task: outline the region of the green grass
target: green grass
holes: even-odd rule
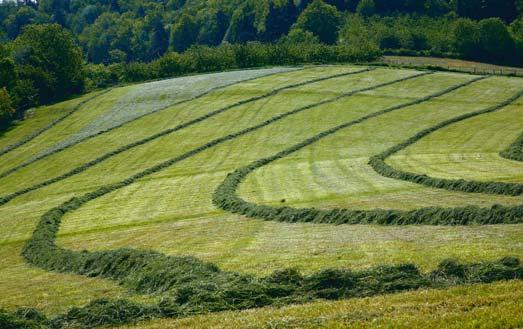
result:
[[[435,328],[475,329],[498,328],[521,328],[523,320],[519,312],[523,306],[523,284],[519,282],[508,282],[489,285],[478,285],[453,288],[446,290],[425,290],[385,296],[335,302],[317,302],[305,305],[276,308],[268,308],[238,312],[228,312],[198,316],[177,320],[158,320],[126,326],[122,328],[158,329],[177,328],[260,328],[294,329],[303,328]]]
[[[211,202],[212,193],[228,173],[261,157],[268,156],[328,128],[379,110],[425,96],[471,79],[468,75],[436,73],[380,88],[308,110],[207,150],[180,163],[88,204],[65,217],[59,233],[58,245],[75,250],[107,250],[123,247],[151,249],[170,255],[191,255],[217,264],[223,269],[263,275],[282,267],[297,267],[307,274],[327,267],[346,268],[366,268],[379,264],[414,262],[429,272],[443,259],[451,257],[464,261],[492,260],[508,255],[523,257],[523,230],[521,225],[454,227],[411,226],[407,227],[343,226],[274,223],[248,219],[218,210]],[[240,195],[253,202],[277,206],[284,198],[287,205],[363,209],[386,208],[413,209],[421,206],[504,205],[521,204],[522,198],[463,193],[432,189],[379,176],[367,164],[369,158],[421,130],[444,120],[500,102],[523,87],[523,81],[516,78],[493,77],[476,83],[436,99],[375,118],[337,133],[251,174],[241,186]],[[0,297],[0,308],[36,307],[50,314],[60,313],[72,306],[80,306],[97,297],[137,297],[110,281],[47,272],[28,266],[19,254],[43,212],[74,196],[122,179],[219,137],[259,123],[281,113],[358,89],[416,74],[408,70],[378,69],[370,72],[332,79],[286,91],[266,99],[244,105],[195,125],[122,153],[78,175],[20,197],[0,208],[0,255],[5,260],[0,267],[0,289],[7,297]],[[437,132],[388,160],[395,167],[442,177],[494,180],[521,182],[521,165],[497,155],[521,134],[521,104],[517,103],[499,112],[468,120]],[[281,86],[362,68],[348,67],[318,67],[259,79],[221,90],[194,101],[152,115],[48,157],[0,180],[0,196],[58,175],[113,149],[219,108],[266,92]],[[96,115],[125,95],[114,91],[100,98],[93,113],[86,108],[21,149],[0,158],[0,169],[5,169],[79,130]],[[509,286],[517,287],[518,282],[488,286],[456,288],[450,292],[431,292],[433,304],[454,298],[459,305],[487,298],[497,299],[486,309],[512,321],[522,296],[507,297]],[[321,303],[278,310],[251,311],[253,324],[265,327],[273,320],[278,326],[286,314],[293,314],[295,327],[313,326],[314,308],[327,310],[333,305]],[[382,324],[408,325],[408,319],[397,312],[369,311]],[[180,321],[180,326],[208,322],[227,327],[229,314]],[[477,319],[449,307],[451,326],[460,319],[472,326]],[[413,324],[448,324],[434,319],[423,320],[426,310],[411,310]],[[376,297],[376,303],[398,308],[405,307],[400,296]],[[338,311],[331,314],[321,325],[329,326],[342,325],[347,321]],[[364,301],[339,302],[337,310],[358,309]],[[424,296],[422,292],[407,293],[414,306]]]

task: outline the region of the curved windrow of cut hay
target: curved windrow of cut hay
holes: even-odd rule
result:
[[[357,271],[346,269],[325,269],[305,276],[293,269],[280,269],[266,277],[261,278],[239,273],[222,271],[214,264],[191,257],[177,257],[164,255],[158,252],[127,249],[94,252],[69,250],[56,245],[56,238],[63,217],[86,204],[220,144],[250,133],[298,113],[363,92],[428,74],[422,73],[361,89],[310,105],[292,110],[240,131],[215,139],[176,157],[142,171],[119,182],[107,185],[72,199],[46,212],[41,218],[32,236],[23,250],[23,255],[29,263],[50,271],[110,279],[137,293],[159,296],[158,302],[153,304],[141,304],[127,300],[96,300],[84,307],[72,309],[66,313],[49,319],[33,309],[22,309],[14,313],[0,312],[0,327],[37,327],[58,328],[77,327],[90,328],[106,325],[114,325],[160,317],[178,317],[227,310],[239,310],[272,305],[288,305],[320,299],[332,300],[376,295],[429,287],[440,288],[463,284],[519,279],[523,278],[523,266],[518,258],[506,257],[499,260],[474,263],[460,263],[450,260],[441,262],[435,270],[424,274],[415,264],[383,265]],[[427,101],[473,83],[482,78],[476,78],[432,95],[379,111],[333,128],[291,147],[269,158],[261,159],[229,175],[213,196],[214,202],[222,206],[234,205],[246,208],[233,208],[237,212],[247,214],[257,207],[263,207],[247,203],[236,196],[236,189],[245,176],[257,168],[292,153],[340,130],[377,116]],[[397,220],[388,220],[390,216],[385,216],[385,221],[369,220],[383,224],[405,224]],[[265,219],[300,221],[297,213],[286,219],[275,217]],[[431,221],[427,224],[470,224],[471,220],[452,223]],[[257,213],[251,215],[264,218]],[[503,103],[509,103],[514,96]],[[521,215],[513,222],[519,222]]]
[[[438,207],[424,208],[407,211],[395,210],[357,210],[341,209],[323,210],[312,208],[306,208],[278,207],[254,204],[244,200],[237,195],[237,190],[242,181],[255,170],[296,152],[316,142],[341,130],[386,113],[417,104],[419,100],[380,111],[359,119],[343,124],[323,132],[270,157],[258,160],[229,174],[225,180],[216,190],[213,196],[214,204],[224,210],[250,217],[289,222],[308,222],[346,224],[371,223],[393,225],[421,224],[442,225],[499,224],[511,224],[523,222],[523,205],[511,206],[494,205],[490,208],[482,208],[475,206],[456,208],[442,208]],[[402,179],[413,176],[409,181],[421,183],[425,180],[432,183],[424,185],[460,190],[459,188],[465,189],[469,192],[474,191],[501,191],[500,186],[510,186],[507,194],[520,195],[521,184],[517,184],[490,182],[475,182],[457,181],[447,184],[446,180],[442,180],[414,174],[398,172],[385,163],[385,159],[396,152],[414,143],[431,132],[453,123],[486,113],[496,111],[510,104],[522,96],[523,92],[519,92],[501,103],[483,110],[468,113],[446,121],[419,133],[405,142],[397,145],[381,154],[371,158],[370,163],[377,172],[388,177]],[[440,95],[427,96],[425,101]]]
[[[101,92],[91,96],[82,101],[75,106],[69,112],[57,119],[52,122],[46,126],[24,137],[19,141],[12,144],[0,150],[0,156],[4,155],[28,143],[42,134],[56,126],[58,124],[66,119],[80,109],[85,105],[91,101],[112,91],[112,87]]]
[[[59,145],[43,152],[22,163],[0,173],[0,179],[8,176],[36,162],[46,158],[52,155],[63,151],[90,139],[105,134],[148,116],[168,109],[172,107],[191,102],[204,97],[216,91],[239,84],[255,80],[264,77],[275,75],[284,72],[277,70],[264,74],[241,80],[235,81],[214,87],[211,88],[206,91],[186,99],[179,100],[133,117],[130,119],[92,133],[75,139],[66,144]],[[71,112],[62,119],[58,121],[48,128],[37,135],[11,149],[10,151],[25,144],[39,135],[55,126],[57,124],[64,120],[74,112]],[[305,68],[298,68],[297,70],[302,70]]]
[[[506,149],[501,152],[500,155],[505,158],[511,160],[519,161],[523,161],[523,133],[517,140]]]
[[[368,72],[375,69],[369,68],[365,68],[357,71],[341,73],[313,79],[280,87],[262,95],[249,98],[210,112],[187,122],[180,124],[173,128],[167,129],[137,141],[130,143],[103,155],[91,161],[81,165],[63,174],[26,188],[17,191],[5,196],[0,196],[0,206],[3,205],[17,197],[58,182],[78,174],[119,154],[129,150],[180,130],[184,129],[225,112],[243,105],[271,97],[283,91],[324,81],[341,77]],[[201,94],[198,98],[203,97]]]

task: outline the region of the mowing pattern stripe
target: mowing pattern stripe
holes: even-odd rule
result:
[[[415,265],[379,266],[359,271],[343,269],[329,269],[305,276],[294,270],[280,270],[265,278],[258,278],[238,273],[221,271],[216,265],[190,257],[171,257],[157,252],[126,249],[97,252],[77,252],[59,247],[55,242],[63,216],[94,200],[212,147],[269,125],[286,117],[320,105],[330,103],[356,93],[378,88],[374,86],[282,114],[260,124],[214,140],[177,157],[132,176],[118,183],[107,185],[94,191],[72,199],[50,210],[43,215],[32,236],[24,248],[23,255],[27,261],[46,270],[107,278],[118,282],[131,290],[141,293],[163,294],[162,300],[158,304],[142,305],[126,300],[97,300],[82,308],[75,308],[51,320],[41,316],[32,316],[38,324],[52,328],[79,327],[90,328],[103,325],[113,325],[157,317],[176,317],[217,311],[246,309],[270,305],[279,305],[301,303],[317,299],[337,299],[382,294],[427,287],[446,287],[459,284],[515,279],[523,277],[523,268],[518,258],[505,258],[498,261],[464,264],[451,261],[442,262],[437,269],[429,273],[422,273]],[[379,85],[384,86],[420,76],[425,73]]]
[[[136,147],[147,143],[193,125],[237,107],[271,97],[283,91],[308,85],[336,78],[368,72],[376,69],[373,68],[367,68],[351,72],[347,72],[309,80],[277,88],[265,94],[240,101],[211,112],[177,126],[152,135],[137,141],[130,143],[115,150],[109,152],[93,160],[83,164],[73,169],[68,172],[37,184],[17,191],[6,196],[0,197],[0,207],[17,197],[50,185],[78,174],[119,154]]]
[[[63,121],[76,112],[89,102],[99,97],[108,93],[114,89],[110,88],[103,91],[84,100],[75,106],[74,105],[73,109],[61,117],[55,120],[48,125],[24,137],[19,141],[12,144],[0,150],[0,156],[4,155],[28,143],[42,134],[47,131],[51,129],[55,126]]]
[[[4,178],[15,172],[32,164],[38,161],[65,150],[86,141],[98,136],[103,135],[138,120],[150,115],[169,109],[169,108],[191,102],[198,99],[206,96],[213,92],[233,86],[238,84],[252,81],[283,73],[285,72],[272,72],[267,74],[235,82],[212,88],[207,91],[187,99],[181,100],[138,116],[130,120],[103,130],[102,130],[95,134],[78,139],[71,143],[55,149],[53,151],[39,155],[19,165],[0,173],[0,179]],[[303,70],[306,68],[302,67],[293,71],[297,71]]]
[[[392,167],[386,163],[386,159],[436,131],[462,121],[478,116],[498,111],[509,105],[523,96],[523,91],[520,91],[510,98],[500,104],[481,110],[461,115],[433,126],[421,131],[412,137],[401,143],[394,146],[380,154],[372,157],[369,162],[375,171],[385,177],[407,181],[430,187],[462,192],[496,194],[503,195],[518,196],[523,195],[523,184],[519,183],[491,182],[487,182],[458,179],[451,179],[435,178],[428,176],[399,170]],[[515,148],[523,146],[523,139],[515,144],[522,143],[521,145],[514,145]]]
[[[442,95],[446,92],[440,92],[420,100],[389,108],[343,124],[325,131],[269,157],[257,160],[229,174],[222,184],[216,189],[213,195],[214,204],[224,210],[250,217],[289,222],[306,222],[348,224],[366,224],[373,223],[385,225],[427,224],[434,225],[455,225],[519,223],[523,222],[523,205],[509,206],[494,205],[490,208],[482,208],[474,206],[451,208],[434,207],[422,208],[410,211],[377,209],[373,210],[360,210],[340,209],[322,210],[314,208],[300,208],[268,206],[251,203],[244,200],[237,195],[237,190],[242,181],[255,170],[298,151],[314,143],[343,129],[360,123],[380,115],[404,108]],[[520,98],[523,92],[519,92],[497,105],[486,109],[462,115],[432,127],[430,132],[445,126],[453,122],[457,122],[471,117],[498,110]],[[404,142],[373,158],[370,162],[377,171],[382,170],[379,166],[391,151],[404,148]],[[418,136],[425,136],[428,130],[424,130],[412,139],[419,140]],[[479,80],[476,79],[461,85],[463,86]],[[447,90],[449,91],[456,90],[456,86]],[[411,144],[412,138],[407,141]]]

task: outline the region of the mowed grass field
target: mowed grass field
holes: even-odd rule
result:
[[[93,97],[67,118],[24,145],[0,156],[0,173],[16,169],[0,179],[0,198],[51,180],[55,181],[18,196],[0,206],[0,308],[10,310],[33,306],[50,317],[99,298],[125,298],[140,302],[153,302],[163,296],[135,293],[109,280],[47,271],[28,264],[20,253],[44,213],[67,200],[128,177],[229,134],[238,134],[164,169],[99,198],[64,216],[56,244],[70,250],[104,251],[120,248],[148,249],[175,256],[188,255],[216,264],[221,269],[263,277],[280,268],[296,268],[305,274],[328,268],[366,269],[375,265],[413,263],[426,272],[434,270],[443,259],[452,258],[465,262],[494,260],[507,256],[523,257],[523,225],[427,226],[340,225],[272,222],[228,213],[212,204],[213,192],[231,172],[261,158],[268,157],[332,127],[458,86],[463,86],[423,102],[388,112],[341,130],[251,173],[240,186],[237,194],[251,203],[273,206],[361,209],[388,209],[411,210],[423,207],[512,206],[523,204],[523,196],[455,192],[379,176],[368,163],[370,158],[438,123],[501,103],[523,89],[523,78],[493,76],[475,81],[475,75],[355,66],[346,65],[252,71],[197,80],[209,84],[195,93],[179,92],[183,79],[166,80],[156,89],[146,84],[123,87],[39,109],[30,117],[0,136],[0,149],[11,145],[53,122],[88,97]],[[399,294],[262,309],[141,322],[131,326],[144,328],[209,327],[311,328],[320,327],[523,327],[523,282],[518,280],[488,284],[462,286],[439,290],[418,290]],[[504,159],[498,154],[514,142],[523,131],[523,99],[518,99],[498,111],[470,118],[437,130],[386,160],[393,168],[439,178],[523,183],[523,162]],[[56,149],[65,140],[74,141],[75,136],[83,136],[83,140],[35,160],[43,151]],[[100,134],[92,128],[102,121],[107,128],[114,116],[123,124]],[[136,142],[162,132],[166,132],[143,143]],[[140,116],[132,114],[134,107],[140,108]],[[65,178],[59,176],[83,168]]]

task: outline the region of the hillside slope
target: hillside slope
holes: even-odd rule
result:
[[[515,258],[497,261],[503,257],[523,257],[523,192],[523,163],[499,155],[517,141],[523,125],[522,79],[507,77],[481,77],[463,74],[351,66],[315,66],[296,69],[270,69],[190,77],[114,89],[97,95],[55,125],[48,126],[91,95],[42,109],[0,138],[2,148],[26,139],[26,143],[0,156],[0,274],[0,308],[11,310],[31,306],[52,317],[76,306],[81,307],[98,298],[127,299],[122,321],[151,317],[186,317],[195,313],[313,302],[317,304],[248,311],[247,322],[235,321],[236,313],[139,324],[144,327],[223,326],[331,327],[347,325],[378,326],[390,323],[406,326],[471,326],[488,317],[491,325],[522,325],[517,309],[522,305],[521,282],[523,268]],[[60,325],[102,324],[100,314],[111,311],[112,304],[91,304],[90,308],[69,313],[56,320]],[[296,268],[301,274],[290,283],[269,280],[283,268]],[[449,257],[458,260],[464,274],[456,274],[440,263]],[[382,163],[395,173],[383,172],[370,160],[389,151]],[[172,300],[176,312],[167,314],[161,299]],[[382,309],[380,305],[407,310],[408,317]],[[330,302],[317,299],[344,299],[385,294],[377,297]],[[449,316],[423,318],[436,310]],[[26,137],[46,127],[46,131],[31,140]],[[427,306],[413,309],[404,299]],[[137,305],[157,305],[136,313]],[[427,178],[439,181],[436,187],[427,183]],[[514,281],[485,284],[510,278]],[[320,309],[324,318],[314,320]],[[150,255],[136,250],[155,250]],[[398,171],[411,174],[395,176]]]

